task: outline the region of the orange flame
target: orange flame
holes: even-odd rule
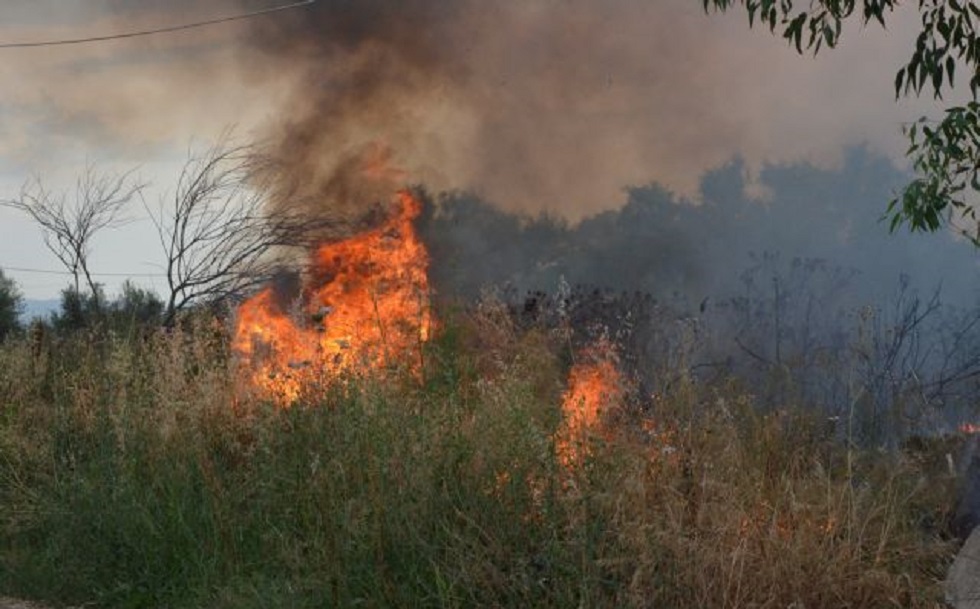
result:
[[[579,462],[587,453],[586,444],[589,434],[599,426],[604,411],[621,401],[623,394],[623,380],[618,369],[618,363],[614,349],[607,341],[603,340],[581,354],[580,360],[573,365],[569,374],[568,387],[563,397],[563,422],[558,434],[556,443],[559,461],[567,467]]]
[[[340,375],[376,370],[418,354],[421,344],[429,338],[432,324],[429,310],[428,255],[413,226],[413,221],[421,213],[421,202],[407,191],[398,196],[399,209],[377,227],[342,241],[320,245],[313,254],[300,313],[291,315],[277,305],[273,288],[267,288],[240,305],[233,346],[253,371],[252,383],[263,394],[285,406],[298,399],[306,388],[319,381],[336,379]]]

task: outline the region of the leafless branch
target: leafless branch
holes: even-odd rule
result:
[[[2,205],[24,212],[41,227],[45,244],[73,276],[75,291],[79,290],[82,276],[93,295],[97,294],[97,287],[89,268],[89,256],[94,235],[104,229],[116,227],[124,223],[123,210],[133,198],[140,195],[146,184],[135,177],[132,171],[117,174],[99,171],[90,163],[76,181],[74,196],[70,198],[67,192],[55,193],[47,189],[39,177],[34,177],[23,185],[18,198],[0,201]]]
[[[312,234],[330,221],[316,219],[281,205],[274,210],[268,204],[269,169],[253,146],[234,144],[227,134],[201,153],[190,155],[182,170],[173,196],[161,201],[156,212],[147,208],[155,225],[166,262],[165,271],[169,291],[165,323],[172,323],[179,312],[196,303],[207,302],[241,294],[270,280],[273,275],[287,266],[285,254],[289,249],[308,246]]]

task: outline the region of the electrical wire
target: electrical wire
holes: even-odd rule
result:
[[[151,29],[107,35],[80,38],[8,43],[0,43],[0,49],[29,48],[53,46],[71,45],[120,39],[125,39],[186,30],[252,18],[277,12],[299,8],[313,4],[318,0],[304,0],[297,2],[239,14],[195,22]]]
[[[55,275],[72,276],[71,272],[63,270],[57,270],[17,267],[0,265],[0,271],[10,271],[28,273]],[[165,277],[165,273],[122,273],[100,272],[92,272],[91,276],[120,277]]]

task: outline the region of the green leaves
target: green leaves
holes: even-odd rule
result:
[[[941,98],[945,90],[954,88],[956,65],[963,64],[973,69],[974,77],[971,81],[971,91],[975,99],[980,83],[980,79],[977,75],[978,60],[980,60],[980,41],[975,22],[980,12],[972,3],[952,2],[945,3],[939,0],[919,0],[922,28],[917,38],[913,54],[904,68],[908,77],[901,85],[896,82],[896,95],[921,94],[927,82],[931,85],[934,97]]]
[[[818,52],[823,46],[834,48],[840,39],[843,21],[852,16],[856,8],[856,0],[823,0],[804,3],[805,10],[797,9],[793,0],[740,0],[748,15],[750,26],[754,26],[757,18],[773,33],[780,29],[782,37],[792,44],[800,54],[806,51]],[[897,5],[897,0],[865,0],[863,7],[863,19],[865,23],[874,20],[884,26],[884,12]],[[704,11],[726,11],[735,4],[735,0],[703,0]]]
[[[974,206],[980,199],[980,108],[977,103],[980,84],[980,4],[967,0],[918,0],[921,27],[910,58],[895,74],[894,85],[896,98],[920,94],[929,87],[934,98],[939,99],[955,88],[957,72],[965,69],[970,76],[968,83],[972,101],[966,105],[947,108],[939,123],[923,117],[904,131],[911,144],[907,152],[917,176],[889,205],[886,213],[893,231],[904,224],[912,230],[936,231],[945,223],[969,221],[973,230],[960,229],[980,247],[980,226]],[[772,33],[778,31],[798,53],[820,51],[823,46],[834,48],[839,41],[844,21],[854,16],[858,0],[737,0],[748,12],[751,27],[757,16]],[[861,0],[861,19],[864,26],[873,21],[885,28],[888,15],[900,4],[899,0]],[[726,11],[736,5],[736,0],[702,0],[705,11]]]
[[[8,336],[16,332],[21,328],[19,317],[23,307],[23,296],[14,280],[5,276],[0,268],[0,343]]]
[[[907,153],[918,176],[889,206],[887,211],[892,231],[905,223],[912,230],[936,231],[945,222],[955,221],[962,233],[980,246],[980,225],[977,221],[976,197],[980,192],[980,103],[972,101],[963,106],[954,106],[947,109],[942,120],[935,124],[925,118],[920,119],[904,131],[911,142]],[[972,229],[961,228],[967,222]]]

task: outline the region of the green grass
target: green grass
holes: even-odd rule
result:
[[[921,524],[945,509],[950,481],[937,481],[919,461],[904,457],[850,452],[824,435],[817,422],[788,408],[768,417],[756,414],[751,397],[727,388],[681,387],[659,399],[654,412],[625,414],[593,443],[590,458],[571,471],[560,467],[553,448],[565,371],[552,338],[541,332],[520,333],[499,317],[476,315],[452,322],[426,354],[424,379],[398,373],[319,389],[286,411],[246,396],[220,336],[204,328],[131,340],[76,337],[63,340],[36,356],[25,342],[0,345],[0,593],[56,603],[120,607],[866,607],[939,607],[939,581],[953,550]],[[641,432],[643,419],[653,417],[658,433]]]

